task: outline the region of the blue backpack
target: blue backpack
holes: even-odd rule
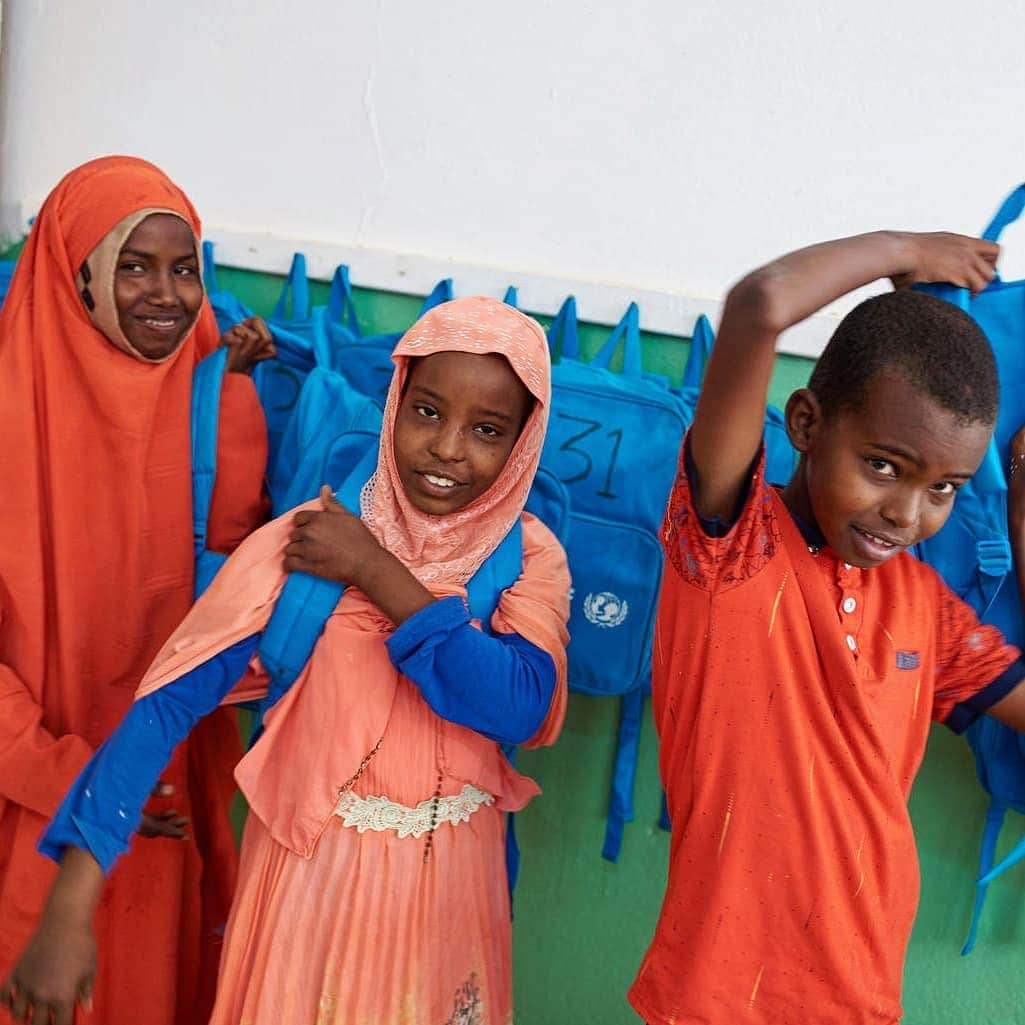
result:
[[[704,372],[714,344],[714,333],[706,317],[700,316],[695,325],[680,388],[669,388],[666,378],[641,370],[640,341],[637,307],[633,303],[592,363],[611,376],[607,368],[616,341],[625,335],[624,375],[631,380],[619,391],[619,409],[633,409],[607,433],[620,447],[622,474],[649,474],[653,485],[643,509],[633,508],[636,535],[644,535],[643,548],[654,548],[648,565],[633,567],[626,558],[621,561],[626,574],[648,574],[636,583],[651,587],[650,595],[641,599],[649,615],[642,641],[644,670],[624,692],[608,689],[604,693],[621,693],[620,714],[605,836],[602,854],[608,861],[618,861],[625,824],[634,818],[633,800],[645,696],[650,692],[650,657],[653,626],[663,562],[661,546],[657,535],[676,471],[683,435],[693,416]],[[577,492],[570,484],[573,517],[568,551],[575,590],[579,596],[583,565],[603,562],[606,552],[620,550],[611,536],[605,549],[594,541],[602,527],[591,519],[597,502],[590,501],[586,547],[578,545]],[[767,454],[767,476],[774,482],[786,483],[796,464],[796,454],[786,434],[781,412],[770,406],[767,411],[764,437]],[[553,323],[550,338],[562,340],[563,359],[578,360],[575,301],[570,297]],[[585,682],[581,687],[573,675],[574,642],[594,643],[594,632],[580,638],[577,619],[571,619],[571,685],[585,693],[602,693]],[[573,407],[587,409],[586,383],[579,363],[570,371]],[[560,407],[561,393],[553,400],[553,415],[567,413],[567,402]],[[668,813],[663,799],[660,827],[669,829]],[[585,438],[569,438],[569,444],[578,447]],[[615,477],[610,460],[607,482],[612,483]],[[587,434],[599,434],[600,428],[590,429],[591,417]],[[607,377],[597,387],[607,387]],[[604,489],[607,496],[615,485]]]
[[[367,336],[361,334],[354,304],[348,266],[340,265],[333,276],[327,306],[318,308],[314,312],[317,333],[324,338],[324,350],[330,354],[325,365],[342,374],[356,390],[374,399],[383,406],[394,368],[391,358],[392,351],[404,332],[393,332]],[[444,279],[438,283],[422,304],[417,319],[431,309],[453,298],[452,279]]]
[[[1008,537],[1005,474],[1011,438],[1025,422],[1025,397],[1020,386],[1025,374],[1025,280],[1006,282],[997,277],[977,297],[953,285],[923,285],[915,287],[959,306],[977,321],[993,347],[999,375],[1000,395],[997,421],[992,442],[977,475],[960,491],[949,521],[937,535],[917,547],[917,554],[936,568],[951,588],[974,607],[982,620],[996,625],[1014,645],[1025,644],[1025,626]],[[968,955],[974,946],[988,885],[1025,855],[1025,837],[998,864],[994,865],[997,840],[1008,808],[1025,813],[1025,741],[1018,732],[984,715],[965,732],[975,759],[978,777],[991,798],[982,836],[977,886],[971,925],[962,953]],[[1025,208],[1025,184],[1011,191],[981,237],[997,242],[1004,228],[1019,218]]]
[[[10,285],[16,265],[16,261],[10,260],[0,260],[0,306],[2,304]]]

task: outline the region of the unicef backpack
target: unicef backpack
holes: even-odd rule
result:
[[[923,285],[915,287],[955,304],[975,319],[991,343],[998,369],[1000,393],[997,422],[992,442],[977,475],[960,490],[950,519],[938,534],[917,547],[917,554],[936,568],[951,588],[974,607],[981,619],[998,627],[1012,644],[1025,644],[1025,626],[1008,537],[1005,474],[1011,438],[1025,422],[1025,396],[1020,385],[1025,376],[1025,281],[1006,282],[997,277],[976,297],[953,285]],[[1008,808],[1025,813],[1025,745],[1020,734],[998,721],[983,715],[965,733],[974,755],[978,777],[991,798],[984,825],[973,916],[962,954],[968,954],[974,946],[988,885],[1025,855],[1024,837],[999,864],[994,865],[996,844]],[[981,237],[997,242],[1004,228],[1019,218],[1025,208],[1025,184],[1011,191]]]
[[[650,692],[650,676],[646,676],[639,684],[621,696],[617,743],[611,786],[606,830],[602,854],[606,859],[615,862],[619,856],[625,824],[634,818],[634,791],[645,696]],[[683,431],[692,421],[703,376],[714,345],[714,332],[707,318],[701,314],[695,323],[680,388],[668,390],[676,397],[684,426],[665,465],[669,469],[665,498],[659,511],[655,531],[660,527],[669,490],[676,472]],[[764,438],[768,479],[775,483],[787,483],[796,464],[796,453],[789,441],[781,412],[771,405],[766,412]],[[575,353],[575,309],[563,306],[564,321],[553,325],[553,331],[570,331],[570,352]],[[633,342],[639,355],[640,342],[634,306],[625,315],[627,340]],[[642,372],[642,378],[659,388],[667,388],[666,378]],[[671,828],[664,798],[659,826],[665,830]],[[576,570],[570,546],[571,566],[576,586]],[[656,582],[656,592],[662,564],[661,547],[659,543],[659,576]],[[650,663],[650,635],[647,641],[646,657]],[[635,374],[640,361],[635,356],[632,364]]]

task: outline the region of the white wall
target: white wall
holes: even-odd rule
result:
[[[686,334],[697,309],[711,309],[742,271],[802,243],[879,226],[979,231],[1003,194],[1025,175],[1025,138],[1019,112],[1025,99],[1025,14],[1015,0],[968,5],[947,0],[862,0],[857,5],[816,0],[635,0],[630,5],[583,0],[524,0],[514,5],[474,0],[272,3],[267,0],[9,0],[5,8],[0,105],[0,209],[8,238],[67,168],[106,152],[133,152],[156,161],[188,190],[227,263],[282,270],[294,245],[304,247],[325,276],[339,258],[349,258],[357,284],[423,291],[447,268],[461,293],[518,282],[525,307],[547,311],[572,287],[585,318],[614,319],[630,296],[641,298],[644,326]],[[791,349],[816,348],[830,325],[824,322],[791,339]]]

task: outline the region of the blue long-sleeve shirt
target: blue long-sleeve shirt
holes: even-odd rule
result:
[[[252,634],[171,683],[135,702],[112,735],[99,747],[73,784],[40,842],[39,851],[57,861],[68,844],[90,851],[106,874],[127,847],[140,822],[143,807],[174,750],[201,718],[215,709],[243,675],[261,637]],[[500,743],[517,744],[529,739],[542,724],[554,693],[557,674],[552,656],[517,634],[486,634],[473,628],[464,601],[452,596],[432,603],[403,623],[387,641],[388,654],[396,668],[415,683],[434,712],[445,719],[470,728]]]

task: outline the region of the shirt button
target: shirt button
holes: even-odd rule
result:
[[[842,607],[844,612],[849,614],[854,612],[857,606],[856,598],[848,596],[843,602]]]
[[[848,647],[852,652],[856,650],[856,641],[853,635],[847,634],[846,637],[846,642]]]

